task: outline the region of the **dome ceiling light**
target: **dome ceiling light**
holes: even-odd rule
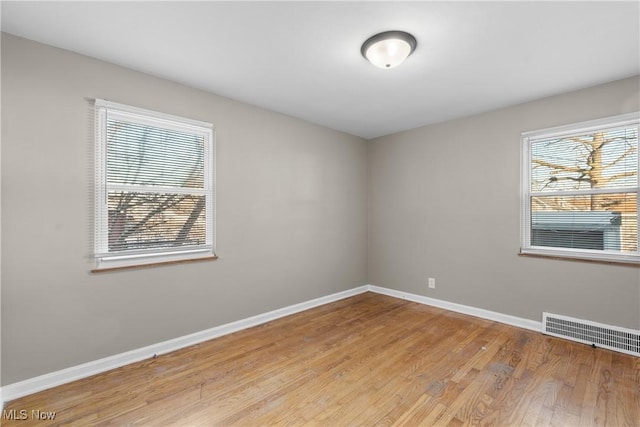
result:
[[[401,31],[387,31],[375,35],[366,40],[361,47],[361,54],[374,65],[381,68],[393,68],[402,63],[408,56],[412,54],[417,45],[417,41],[411,34]]]

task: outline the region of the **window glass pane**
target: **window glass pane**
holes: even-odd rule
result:
[[[128,184],[135,185],[181,187],[188,188],[204,188],[204,136],[180,132],[161,128],[123,121],[109,119],[107,123],[107,179],[109,184]]]
[[[601,250],[625,253],[637,252],[638,246],[637,197],[636,193],[621,193],[617,194],[574,196],[555,196],[531,197],[531,246],[538,246]]]
[[[193,246],[206,244],[205,196],[177,194],[159,194],[135,192],[108,192],[108,214],[109,228],[108,245],[110,251],[137,250]]]
[[[569,136],[561,138],[550,138],[533,141],[531,145],[531,191],[555,191],[622,188],[636,187],[638,183],[638,128],[634,126]]]

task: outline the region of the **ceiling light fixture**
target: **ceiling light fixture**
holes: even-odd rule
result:
[[[408,56],[412,54],[417,45],[416,38],[407,32],[399,31],[389,31],[377,34],[371,37],[364,42],[361,48],[362,55],[374,65],[381,68],[392,68],[402,63]]]

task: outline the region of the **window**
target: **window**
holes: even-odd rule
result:
[[[638,143],[639,113],[632,113],[619,116],[522,134],[522,178],[523,192],[521,253],[610,261],[640,263],[638,228],[639,190],[638,172],[639,168]]]
[[[101,100],[96,100],[96,163],[95,254],[96,270],[119,267],[210,257],[214,256],[214,235],[213,159],[214,153],[213,126],[209,124],[158,113]]]

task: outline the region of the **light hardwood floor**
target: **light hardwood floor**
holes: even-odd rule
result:
[[[574,343],[533,332],[377,294],[365,293],[230,335],[10,402],[4,411],[27,411],[27,421],[3,420],[2,426],[53,425],[240,425],[246,426],[295,425],[406,425],[585,426],[589,425],[640,426],[640,358]],[[31,410],[56,413],[55,420],[35,422]]]

